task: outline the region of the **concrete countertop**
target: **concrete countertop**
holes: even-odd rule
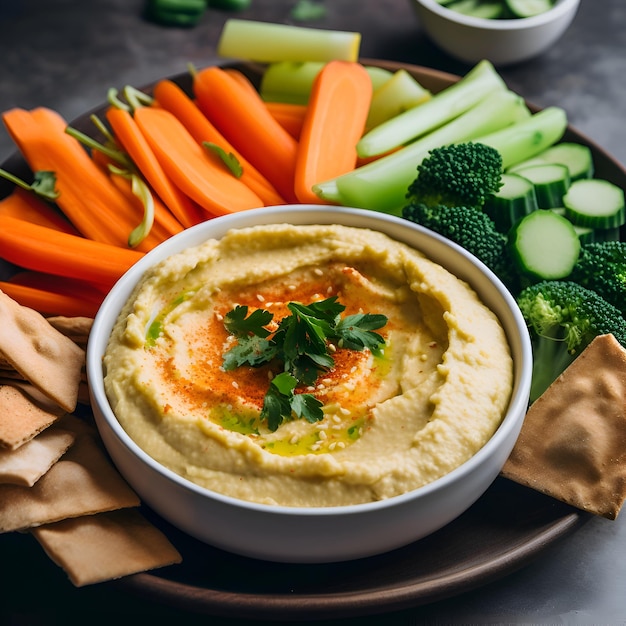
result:
[[[142,86],[162,77],[185,72],[189,62],[199,67],[214,62],[217,37],[229,13],[209,10],[194,29],[167,28],[142,20],[143,1],[135,0],[19,0],[0,0],[0,111],[15,107],[48,106],[70,120],[104,102],[108,87]],[[456,598],[387,615],[330,621],[337,626],[384,624],[567,624],[626,624],[626,561],[623,557],[626,534],[626,518],[613,521],[593,519],[519,571]],[[564,108],[572,125],[621,163],[626,164],[626,4],[621,0],[583,0],[577,17],[564,37],[544,55],[525,63],[499,69],[510,87],[541,108],[553,104]],[[361,54],[366,57],[407,62],[462,75],[470,68],[439,51],[427,40],[407,0],[327,0],[327,17],[310,25],[362,32]],[[78,620],[75,592],[66,598],[61,595],[54,606],[39,606],[35,589],[31,601],[24,590],[26,579],[12,577],[10,565],[3,557],[0,572],[0,624],[52,624],[60,616]],[[251,621],[179,614],[127,594],[93,588],[82,592],[96,614],[112,617],[122,611],[154,620],[180,618],[183,624],[227,624],[243,626]],[[253,0],[251,9],[235,16],[287,23],[294,0]],[[6,133],[0,128],[0,162],[16,149]],[[11,539],[0,536],[0,546],[6,546]]]

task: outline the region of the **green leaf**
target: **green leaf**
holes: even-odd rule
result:
[[[386,316],[378,314],[356,314],[347,317],[340,321],[336,328],[336,333],[340,341],[343,348],[358,350],[369,349],[373,352],[377,352],[384,343],[384,338],[373,330],[383,327],[387,321]]]
[[[243,174],[243,168],[237,157],[231,152],[227,153],[222,147],[212,142],[205,141],[201,144],[209,150],[215,153],[219,157],[229,170],[236,178],[240,178]]]
[[[303,393],[301,394],[294,394],[291,403],[292,410],[298,418],[304,418],[310,423],[314,423],[322,420],[324,416],[322,408],[324,404],[311,394]]]
[[[238,344],[226,352],[223,357],[223,365],[224,370],[229,371],[244,365],[257,366],[261,365],[270,361],[277,355],[276,346],[266,339],[255,335],[238,337]]]
[[[55,189],[56,181],[56,174],[52,171],[38,171],[34,173],[34,178],[33,183],[29,184],[13,174],[3,169],[0,169],[0,177],[4,178],[25,190],[30,191],[48,201],[54,201],[59,197],[59,192]]]
[[[258,309],[254,311],[248,316],[248,307],[239,305],[225,315],[224,322],[226,328],[232,335],[241,336],[251,333],[259,337],[266,337],[271,333],[264,327],[272,321],[273,317],[272,313],[263,309]]]

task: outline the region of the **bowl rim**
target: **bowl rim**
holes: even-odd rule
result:
[[[95,410],[123,446],[152,471],[171,481],[184,490],[229,505],[266,514],[318,517],[359,514],[400,505],[418,497],[422,498],[456,480],[460,474],[471,472],[506,440],[513,430],[520,428],[527,408],[532,368],[532,348],[526,324],[513,296],[496,275],[479,260],[457,244],[430,230],[399,217],[363,209],[347,207],[326,207],[319,205],[282,205],[255,209],[251,224],[237,224],[248,220],[250,212],[243,212],[217,217],[187,229],[173,236],[147,253],[122,276],[108,293],[94,319],[86,353],[86,367],[90,398]],[[354,222],[349,226],[356,226],[357,221],[367,222],[363,228],[376,228],[375,223],[385,224],[389,228],[398,227],[407,228],[432,239],[463,258],[489,278],[497,294],[510,311],[515,328],[519,331],[520,349],[519,362],[514,362],[513,388],[507,409],[499,426],[487,442],[473,455],[459,466],[438,479],[405,493],[378,501],[347,505],[307,507],[301,506],[272,505],[248,501],[203,487],[180,475],[158,462],[140,447],[124,429],[112,410],[105,393],[102,372],[102,359],[110,333],[124,303],[145,271],[156,262],[198,243],[179,244],[190,239],[201,242],[213,237],[220,238],[229,229],[275,223],[292,223],[294,214],[311,215],[311,219],[294,222],[298,225],[324,223],[335,223],[329,220],[319,222],[319,215],[341,215],[336,223],[345,224],[346,217]],[[118,295],[120,291],[128,294],[120,303]],[[221,231],[218,235],[209,233],[216,230]]]
[[[520,31],[542,26],[557,20],[562,17],[577,9],[581,0],[558,0],[554,6],[543,13],[534,16],[523,18],[494,19],[477,17],[463,14],[446,8],[434,0],[412,0],[416,4],[448,21],[464,26],[480,28],[484,30],[499,31]]]

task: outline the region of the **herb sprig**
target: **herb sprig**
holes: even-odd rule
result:
[[[341,317],[345,308],[335,296],[306,305],[296,302],[287,303],[290,314],[282,318],[273,334],[267,327],[273,320],[273,313],[263,309],[257,309],[250,313],[246,305],[238,305],[226,314],[224,321],[226,329],[237,338],[237,344],[223,354],[223,368],[228,371],[244,365],[257,367],[275,360],[283,362],[283,371],[273,378],[264,397],[261,418],[267,420],[268,428],[273,432],[285,421],[295,418],[303,418],[312,423],[323,419],[322,403],[311,394],[294,392],[298,385],[313,385],[321,372],[330,370],[334,364],[332,350],[340,348],[362,351],[367,348],[377,355],[385,342],[383,337],[374,331],[387,324],[387,317],[379,314],[357,314]]]

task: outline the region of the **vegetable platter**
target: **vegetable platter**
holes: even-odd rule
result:
[[[502,577],[520,568],[541,554],[551,545],[579,529],[591,516],[500,477],[479,501],[459,518],[438,532],[404,549],[358,562],[308,566],[259,562],[229,554],[198,542],[171,527],[150,512],[146,512],[176,544],[183,556],[183,566],[130,576],[110,584],[130,593],[154,598],[171,606],[208,614],[260,619],[322,619],[358,616],[421,605],[456,595]],[[613,157],[568,125],[561,141],[581,143],[592,151],[596,176],[626,189],[626,171]],[[427,68],[364,58],[361,63],[391,72],[404,70],[429,91],[436,93],[457,82],[459,77]],[[70,122],[73,128],[100,141],[105,139],[93,128],[92,115],[103,117],[108,105],[103,106]],[[264,67],[254,63],[226,63],[222,66],[240,70],[258,87]],[[1,167],[26,180],[29,176],[29,169],[20,153],[15,153]],[[185,73],[170,78],[187,93],[191,93],[191,74]],[[10,263],[0,265],[0,279],[7,280],[16,270]],[[0,198],[7,197],[14,187],[7,180],[0,180]],[[152,93],[154,84],[141,89],[148,94]],[[528,102],[531,111],[540,110]]]

